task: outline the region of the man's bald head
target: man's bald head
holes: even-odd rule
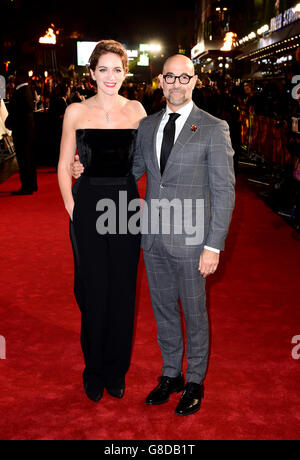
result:
[[[189,69],[189,73],[190,75],[194,75],[194,67],[193,63],[190,58],[182,54],[176,54],[172,56],[166,59],[166,60],[163,67],[163,71],[164,75],[168,70],[167,69],[176,67],[180,66],[184,66]]]

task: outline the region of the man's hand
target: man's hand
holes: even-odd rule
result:
[[[215,273],[219,264],[220,254],[214,252],[207,249],[204,249],[200,257],[199,266],[199,270],[204,279],[205,278],[211,274]]]
[[[83,173],[84,169],[83,165],[81,164],[79,160],[79,156],[77,155],[75,155],[75,159],[74,163],[71,163],[70,168],[72,176],[76,179],[78,179],[81,175]]]

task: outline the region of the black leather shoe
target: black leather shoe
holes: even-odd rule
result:
[[[104,389],[104,387],[97,387],[97,388],[92,385],[85,382],[84,385],[84,387],[87,397],[94,402],[99,402],[101,399],[103,395]]]
[[[183,416],[190,415],[200,410],[201,404],[201,399],[204,398],[204,389],[203,384],[187,383],[187,384],[182,395],[179,403],[175,411],[176,414]]]
[[[184,381],[184,377],[181,373],[178,377],[174,378],[169,377],[165,376],[161,376],[158,380],[160,381],[159,385],[150,393],[146,400],[146,404],[153,405],[157,405],[165,403],[169,400],[170,395],[175,392],[181,392],[184,388],[185,383]]]
[[[106,385],[106,389],[111,396],[121,399],[124,395],[125,391],[125,380],[124,378],[120,378],[120,379],[112,384],[108,384]]]

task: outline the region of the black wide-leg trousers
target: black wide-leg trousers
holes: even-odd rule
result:
[[[134,319],[137,270],[140,251],[140,234],[119,234],[119,202],[120,192],[123,192],[123,206],[124,204],[124,191],[128,204],[131,200],[139,198],[136,184],[133,176],[118,178],[94,178],[82,176],[73,189],[75,203],[73,219],[70,223],[70,233],[74,256],[75,270],[74,293],[81,312],[81,345],[85,360],[84,381],[93,385],[107,385],[112,384],[125,376],[130,364]],[[102,213],[95,209],[99,200],[104,200],[111,204],[115,204],[117,227],[116,234],[99,234],[96,227],[97,220]],[[128,211],[128,219],[135,213]]]
[[[20,135],[14,135],[13,138],[19,169],[20,178],[21,184],[21,188],[28,191],[37,191],[38,188],[37,183],[37,175],[35,161],[34,147],[33,134],[31,136],[30,132],[28,135],[24,134],[24,136]]]

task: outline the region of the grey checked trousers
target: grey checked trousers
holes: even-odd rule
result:
[[[168,251],[163,242],[162,236],[158,234],[155,238],[151,251],[144,250],[144,258],[153,309],[157,326],[157,336],[163,359],[163,365],[162,376],[177,377],[182,370],[183,353],[184,345],[180,309],[178,301],[180,299],[185,321],[187,341],[186,348],[186,356],[188,364],[186,375],[186,381],[201,384],[206,374],[209,348],[209,327],[206,306],[205,280],[201,275],[198,269],[199,263],[199,258],[195,259],[188,257],[173,257]]]

